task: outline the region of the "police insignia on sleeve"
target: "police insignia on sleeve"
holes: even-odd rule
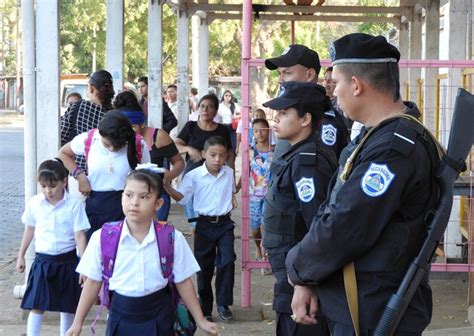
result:
[[[361,180],[361,187],[364,193],[368,196],[373,197],[377,197],[383,195],[387,190],[391,183],[395,177],[395,173],[394,175],[385,164],[378,164],[372,163],[368,169],[365,173]]]
[[[314,197],[315,193],[316,192],[313,178],[307,178],[303,177],[297,182],[296,183],[296,187],[298,194],[298,196],[301,201],[306,203],[311,201]]]
[[[325,125],[322,125],[321,139],[325,145],[329,146],[333,146],[335,144],[337,136],[337,130],[333,125],[329,124]]]

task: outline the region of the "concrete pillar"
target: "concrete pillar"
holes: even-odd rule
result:
[[[148,3],[148,59],[148,123],[150,127],[161,128],[162,126],[162,112],[163,108],[162,91],[162,55],[163,51],[162,22],[162,5],[163,1],[149,0]]]
[[[401,59],[405,60],[409,58],[409,23],[401,23],[399,30],[399,50],[401,54]],[[400,76],[401,96],[406,100],[405,93],[405,84],[408,80],[408,68],[400,68]]]
[[[435,60],[439,59],[440,11],[439,13],[440,4],[440,0],[431,0],[425,8],[425,47],[423,59],[428,60]],[[436,107],[436,78],[438,73],[438,69],[429,69],[425,69],[424,86],[424,124],[430,131],[434,133],[436,129],[435,111]]]
[[[422,26],[421,9],[419,10],[417,5],[414,10],[414,14],[411,22],[410,23],[410,38],[409,59],[414,60],[418,60],[422,59]],[[410,68],[409,71],[410,93],[410,100],[418,103],[419,98],[418,95],[418,81],[421,77],[421,68]]]
[[[449,41],[449,60],[465,60],[467,52],[467,43],[466,39],[467,29],[467,19],[470,14],[469,11],[468,0],[450,1],[447,5],[445,15],[445,28],[448,32],[447,40]],[[448,69],[448,85],[447,106],[445,119],[447,122],[443,124],[442,129],[447,131],[442,133],[441,141],[446,146],[449,138],[449,131],[451,124],[452,114],[458,87],[462,86],[462,69],[456,68]],[[461,247],[455,245],[463,240],[459,228],[459,218],[460,206],[459,202],[455,200],[450,220],[445,235],[445,241],[449,243],[445,247],[445,251],[448,258],[461,258],[462,254]]]
[[[185,11],[178,11],[177,33],[178,48],[177,49],[177,82],[178,120],[177,133],[179,133],[189,119],[189,40],[189,17]]]
[[[24,160],[25,199],[25,206],[30,198],[36,194],[37,190],[36,172],[37,168],[36,151],[37,153],[36,140],[36,75],[35,70],[36,66],[35,47],[35,23],[34,0],[22,0],[22,20],[23,42],[23,64],[24,112],[25,121],[24,132],[24,157],[29,159]],[[23,297],[26,287],[29,271],[35,256],[34,246],[31,243],[25,255],[26,270],[25,271],[25,280],[24,284],[15,286],[13,290],[14,297],[19,299]]]
[[[193,87],[197,87],[199,97],[200,97],[207,93],[209,85],[208,63],[209,41],[209,34],[208,25],[205,17],[206,13],[198,11],[193,17],[192,24],[193,22],[192,50]]]
[[[117,95],[121,90],[122,92],[124,80],[123,75],[124,53],[124,0],[107,0],[107,16],[106,39],[106,68],[111,74],[113,78],[114,89]]]
[[[36,102],[37,120],[41,122],[37,126],[37,163],[40,164],[43,160],[54,158],[57,154],[59,143],[59,125],[60,99],[59,95],[60,87],[59,42],[59,9],[58,0],[38,0],[36,3],[36,63],[37,71],[36,82],[37,86],[36,95]]]
[[[36,159],[36,75],[35,70],[36,66],[35,47],[35,33],[34,0],[22,0],[23,59],[24,101],[24,115],[25,119],[24,140],[24,156],[29,160],[24,160],[25,168],[25,201],[27,201],[37,192],[36,173],[37,164]]]

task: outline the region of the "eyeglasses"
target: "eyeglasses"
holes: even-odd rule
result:
[[[199,109],[204,110],[211,109],[215,109],[215,106],[211,105],[202,105],[202,103],[199,107]]]

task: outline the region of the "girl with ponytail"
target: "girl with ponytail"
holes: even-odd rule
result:
[[[134,132],[128,118],[118,111],[109,111],[99,123],[98,128],[78,135],[73,140],[62,147],[59,152],[59,156],[63,161],[71,176],[77,180],[80,192],[86,197],[86,211],[91,227],[88,237],[94,231],[100,228],[103,223],[120,220],[124,218],[121,205],[121,197],[128,174],[140,163],[150,162],[150,155],[146,144],[143,138]],[[75,155],[85,155],[88,170],[87,174],[74,162]]]

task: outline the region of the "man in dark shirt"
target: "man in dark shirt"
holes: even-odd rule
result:
[[[163,116],[162,129],[166,131],[168,134],[177,126],[178,122],[176,118],[170,109],[167,103],[163,100]],[[143,109],[145,115],[145,119],[147,120],[148,114],[148,77],[143,76],[138,79],[138,90],[141,96],[141,98],[139,102]]]
[[[265,66],[270,70],[276,70],[280,73],[279,82],[281,84],[288,81],[308,82],[317,84],[319,75],[321,68],[319,56],[316,52],[303,45],[293,44],[288,47],[280,56],[265,60]],[[319,128],[315,130],[318,133],[323,145],[329,150],[333,151],[338,158],[343,148],[349,143],[349,133],[343,119],[330,107],[325,112]],[[276,146],[274,154],[274,158],[278,158],[281,154],[289,148],[288,142],[284,140],[278,140]]]

